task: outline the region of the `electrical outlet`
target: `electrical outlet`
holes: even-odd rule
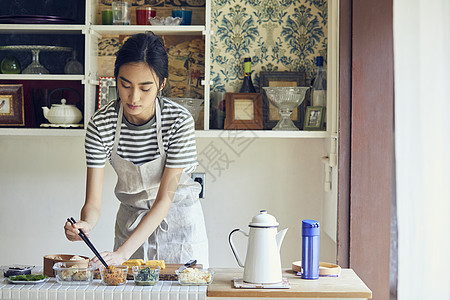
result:
[[[192,173],[191,176],[192,179],[200,184],[202,189],[201,188],[201,192],[199,194],[199,198],[205,198],[205,173]]]

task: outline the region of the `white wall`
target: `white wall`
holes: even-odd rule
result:
[[[218,267],[238,267],[228,244],[228,233],[238,227],[248,232],[248,224],[253,216],[263,208],[276,217],[280,224],[280,229],[289,228],[282,247],[282,265],[288,268],[292,262],[301,258],[301,219],[315,219],[321,222],[321,227],[328,229],[321,234],[321,261],[335,262],[336,252],[335,234],[336,214],[329,209],[336,207],[336,199],[323,192],[324,169],[321,157],[325,155],[328,148],[327,143],[320,139],[261,139],[256,137],[246,141],[248,148],[227,138],[199,138],[197,144],[199,156],[202,166],[197,170],[206,172],[206,199],[202,200],[210,243],[210,265]],[[94,256],[83,242],[73,243],[66,240],[63,231],[63,225],[67,217],[72,216],[77,219],[84,200],[85,176],[84,137],[60,137],[0,136],[0,265],[16,263],[42,265],[42,257],[47,254],[74,254]],[[101,219],[91,235],[92,242],[100,251],[112,249],[115,213],[119,205],[113,193],[116,177],[112,169],[108,164],[105,174],[104,196]],[[219,151],[222,159],[220,164],[222,172],[207,164],[212,157],[212,149]],[[245,257],[245,240],[236,236],[235,240],[242,257]],[[228,158],[229,164],[223,164],[224,158]]]
[[[396,181],[396,190],[398,229],[398,299],[450,299],[450,184],[449,170],[450,166],[450,117],[449,85],[450,77],[450,20],[450,2],[446,0],[394,0],[394,19],[395,117]]]

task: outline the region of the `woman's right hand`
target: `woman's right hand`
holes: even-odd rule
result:
[[[68,240],[73,241],[77,241],[82,240],[81,237],[77,234],[79,234],[79,230],[77,229],[82,229],[88,238],[89,236],[89,232],[91,231],[91,227],[89,223],[85,222],[86,221],[79,220],[73,225],[69,222],[67,220],[64,226],[65,234]]]

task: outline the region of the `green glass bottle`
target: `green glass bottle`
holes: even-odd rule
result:
[[[256,93],[256,91],[253,85],[251,77],[251,59],[252,58],[248,57],[244,59],[244,78],[243,83],[240,90],[240,93]]]

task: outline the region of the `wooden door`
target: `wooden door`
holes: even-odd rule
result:
[[[390,243],[391,203],[394,198],[394,91],[393,68],[393,13],[392,0],[360,0],[356,1],[340,0],[340,80],[339,161],[338,228],[338,264],[353,268],[373,292],[373,299],[390,299]]]

